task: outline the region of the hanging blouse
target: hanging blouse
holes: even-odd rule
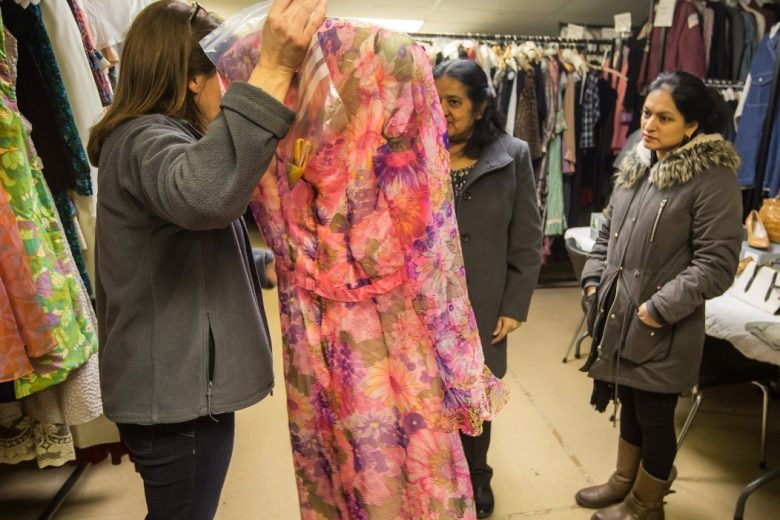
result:
[[[464,168],[451,171],[451,176],[455,201],[459,198],[462,193],[469,176],[474,168],[474,165]]]
[[[10,205],[10,197],[0,188],[0,266],[0,381],[13,381],[32,372],[33,368],[29,358],[39,357],[53,350],[56,345],[50,331],[51,327],[37,299],[36,290],[14,213]]]
[[[28,74],[22,86],[37,108],[32,112],[36,119],[37,136],[46,153],[46,159],[49,187],[57,193],[54,197],[60,219],[63,224],[75,262],[84,283],[91,293],[91,283],[86,263],[82,253],[82,248],[78,239],[79,232],[76,217],[86,218],[90,212],[83,212],[78,215],[63,183],[70,180],[68,164],[68,153],[64,138],[58,131],[57,126],[49,123],[54,119],[53,112],[46,109],[48,94],[44,91],[42,78],[37,73],[37,67],[29,67],[29,59],[26,69]],[[18,48],[16,38],[5,28],[7,60],[9,71],[9,80],[14,86],[17,82],[18,60]],[[85,128],[84,136],[97,118],[81,118]],[[30,81],[36,78],[41,81],[35,81],[36,92],[31,92]],[[25,47],[25,56],[29,58],[29,51]],[[28,134],[32,131],[27,122]],[[67,179],[62,179],[63,175],[68,175]],[[98,111],[102,110],[98,102]]]
[[[82,7],[78,0],[68,0],[68,4],[79,29],[85,52],[87,56],[92,74],[100,97],[102,106],[107,107],[113,102],[113,90],[109,80],[107,71],[103,68],[102,63],[103,57],[97,49]]]
[[[532,66],[528,69],[519,73],[521,84],[518,86],[521,90],[517,98],[517,105],[515,118],[514,133],[515,137],[528,142],[531,158],[535,160],[541,158],[543,154],[542,147],[542,141],[540,133],[539,113],[537,101],[535,70]]]
[[[71,370],[83,365],[97,349],[97,340],[94,327],[88,317],[91,310],[83,300],[82,289],[49,191],[43,178],[35,152],[17,109],[15,92],[5,54],[5,38],[0,41],[0,187],[10,196],[10,205],[16,218],[39,301],[49,323],[56,347],[46,355],[30,360],[35,371],[15,381],[15,394],[20,398],[64,381]]]
[[[68,167],[69,187],[73,187],[81,195],[93,194],[90,167],[77,127],[69,100],[48,34],[42,20],[41,10],[39,6],[31,6],[25,10],[10,0],[2,0],[3,19],[11,33],[15,36],[19,44],[19,81],[26,79],[25,86],[19,88],[21,109],[33,124],[36,139],[40,146],[47,145],[59,146],[59,158],[48,160],[44,154],[44,167],[48,163],[50,168]],[[53,112],[39,113],[50,106]],[[38,92],[32,93],[32,87],[38,88]],[[55,192],[63,191],[53,188]]]
[[[97,50],[116,45],[122,42],[132,22],[138,13],[154,0],[83,0],[83,6],[93,34]]]

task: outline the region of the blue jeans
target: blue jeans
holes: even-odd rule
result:
[[[216,421],[208,416],[182,423],[149,425],[117,424],[121,438],[132,454],[143,480],[148,511],[147,520],[211,520],[215,515],[232,453],[234,437],[234,413],[228,413],[215,416]]]

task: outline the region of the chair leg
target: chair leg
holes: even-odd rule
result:
[[[763,394],[762,422],[761,435],[761,448],[759,465],[761,469],[766,469],[766,459],[765,455],[766,451],[766,437],[768,417],[769,395],[768,388],[763,384],[757,381],[751,381],[751,383],[760,388]]]
[[[780,478],[780,467],[753,481],[746,486],[741,493],[738,499],[736,509],[735,508],[734,520],[743,520],[746,502],[749,497],[754,491],[772,480]]]
[[[581,345],[584,340],[589,336],[588,332],[586,331],[577,339],[576,344],[575,353],[575,357],[576,359],[580,359],[582,355],[581,352]]]
[[[584,314],[571,340],[564,357],[561,363],[567,363],[569,355],[577,342],[578,337],[582,328],[585,323],[586,318]]]
[[[691,409],[681,430],[677,442],[677,449],[679,450],[689,430],[694,418],[698,411],[703,397],[703,392],[698,387],[694,387],[692,395],[692,400],[693,400]]]

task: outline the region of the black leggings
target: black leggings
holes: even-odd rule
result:
[[[674,424],[674,413],[678,398],[678,394],[667,394],[644,391],[624,386],[620,386],[617,391],[621,403],[620,424],[620,434],[623,439],[631,444],[642,447],[642,464],[645,470],[652,476],[664,481],[668,479],[676,454],[676,436]]]

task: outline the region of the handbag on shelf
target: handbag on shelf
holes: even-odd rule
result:
[[[769,236],[770,241],[776,243],[780,243],[780,197],[773,198],[765,198],[758,213],[760,218],[764,225]]]
[[[769,314],[776,314],[780,308],[780,271],[770,265],[761,265],[755,262],[749,262],[741,273],[736,276],[735,281],[729,290],[731,295]]]

